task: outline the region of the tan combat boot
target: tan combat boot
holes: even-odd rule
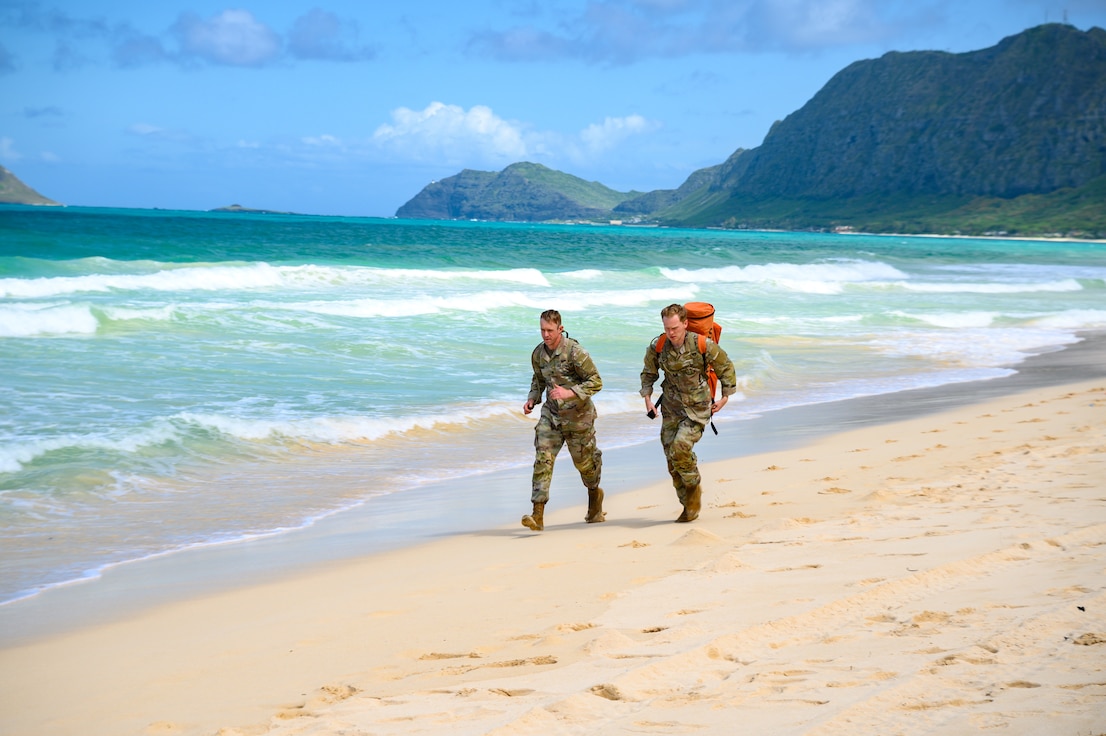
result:
[[[542,531],[544,528],[543,518],[545,502],[533,502],[533,509],[532,514],[523,516],[521,520],[522,525],[534,531]]]
[[[696,487],[687,493],[684,502],[684,510],[675,521],[678,523],[684,523],[693,521],[698,518],[701,507],[701,485],[697,485]]]
[[[588,523],[597,523],[605,521],[605,513],[602,508],[602,503],[604,498],[604,494],[601,488],[588,489],[589,504],[587,514],[584,520]]]

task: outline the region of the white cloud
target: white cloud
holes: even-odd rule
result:
[[[339,146],[343,144],[339,139],[332,135],[326,134],[316,136],[309,136],[301,138],[304,144],[311,146]]]
[[[203,20],[193,13],[182,13],[173,29],[180,43],[182,52],[187,56],[194,56],[216,64],[235,66],[262,66],[279,57],[281,50],[281,39],[271,28],[257,20],[250,12],[243,10],[227,10],[207,20]]]
[[[23,158],[22,154],[18,152],[15,148],[13,139],[6,137],[0,138],[0,160],[11,161],[17,161]]]
[[[630,137],[648,133],[661,126],[637,114],[621,117],[607,117],[601,122],[591,124],[575,135],[537,130],[525,123],[507,120],[495,114],[488,106],[476,105],[468,110],[456,105],[434,102],[421,111],[403,107],[392,111],[392,123],[378,126],[373,135],[373,142],[378,148],[406,158],[468,167],[497,168],[510,163],[526,160],[540,162],[553,167],[594,163],[597,156],[616,148]]]
[[[591,124],[580,133],[580,138],[586,148],[593,153],[597,153],[613,148],[629,137],[634,135],[648,132],[656,127],[640,115],[635,114],[624,117],[608,117],[600,124]]]
[[[195,147],[201,144],[200,139],[187,131],[183,130],[166,128],[142,122],[132,124],[126,128],[126,133],[151,141],[183,144]]]
[[[487,106],[477,105],[467,110],[459,106],[433,102],[421,111],[402,107],[392,111],[392,123],[380,125],[373,134],[374,141],[384,147],[413,158],[453,162],[476,159],[486,162],[506,161],[510,163],[538,152],[534,146],[528,145],[526,132],[521,124],[501,119]]]

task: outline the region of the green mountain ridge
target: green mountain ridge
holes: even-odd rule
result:
[[[839,72],[801,108],[773,126],[759,147],[737,150],[724,163],[693,172],[679,188],[639,194],[614,192],[593,181],[580,188],[582,180],[531,164],[516,164],[499,173],[467,171],[426,188],[396,213],[402,217],[544,220],[627,219],[676,226],[769,229],[838,229],[876,232],[1106,236],[1106,31],[1095,27],[1084,33],[1069,25],[1045,24],[1007,38],[991,48],[959,54],[933,51],[891,52],[877,59],[857,61]],[[539,167],[544,175],[519,181],[510,173],[515,166]]]
[[[499,173],[468,170],[431,184],[397,210],[396,217],[416,219],[466,219],[512,221],[578,220],[609,217],[614,207],[629,199],[641,196],[640,192],[620,193],[597,182],[591,182],[535,163],[523,162],[512,164]]]

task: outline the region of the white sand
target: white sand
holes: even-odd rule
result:
[[[310,575],[162,606],[118,621],[0,651],[0,733],[14,736],[168,734],[773,734],[1105,734],[1106,723],[1106,380],[1037,389],[922,418],[834,435],[798,449],[711,464],[706,467],[703,517],[692,525],[670,523],[679,510],[668,481],[607,499],[608,523],[586,526],[582,507],[552,511],[541,535],[514,527],[442,539],[430,544],[329,566]]]

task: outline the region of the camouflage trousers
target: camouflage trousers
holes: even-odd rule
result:
[[[577,422],[560,422],[543,411],[535,430],[535,447],[536,453],[533,471],[531,501],[544,504],[549,498],[549,491],[555,460],[562,447],[567,444],[573,462],[585,486],[589,489],[599,488],[600,483],[603,453],[597,448],[593,421]]]
[[[687,493],[700,485],[701,479],[693,446],[703,437],[704,426],[680,414],[673,415],[665,414],[662,422],[660,439],[666,456],[668,470],[672,478],[678,499],[683,505]]]

